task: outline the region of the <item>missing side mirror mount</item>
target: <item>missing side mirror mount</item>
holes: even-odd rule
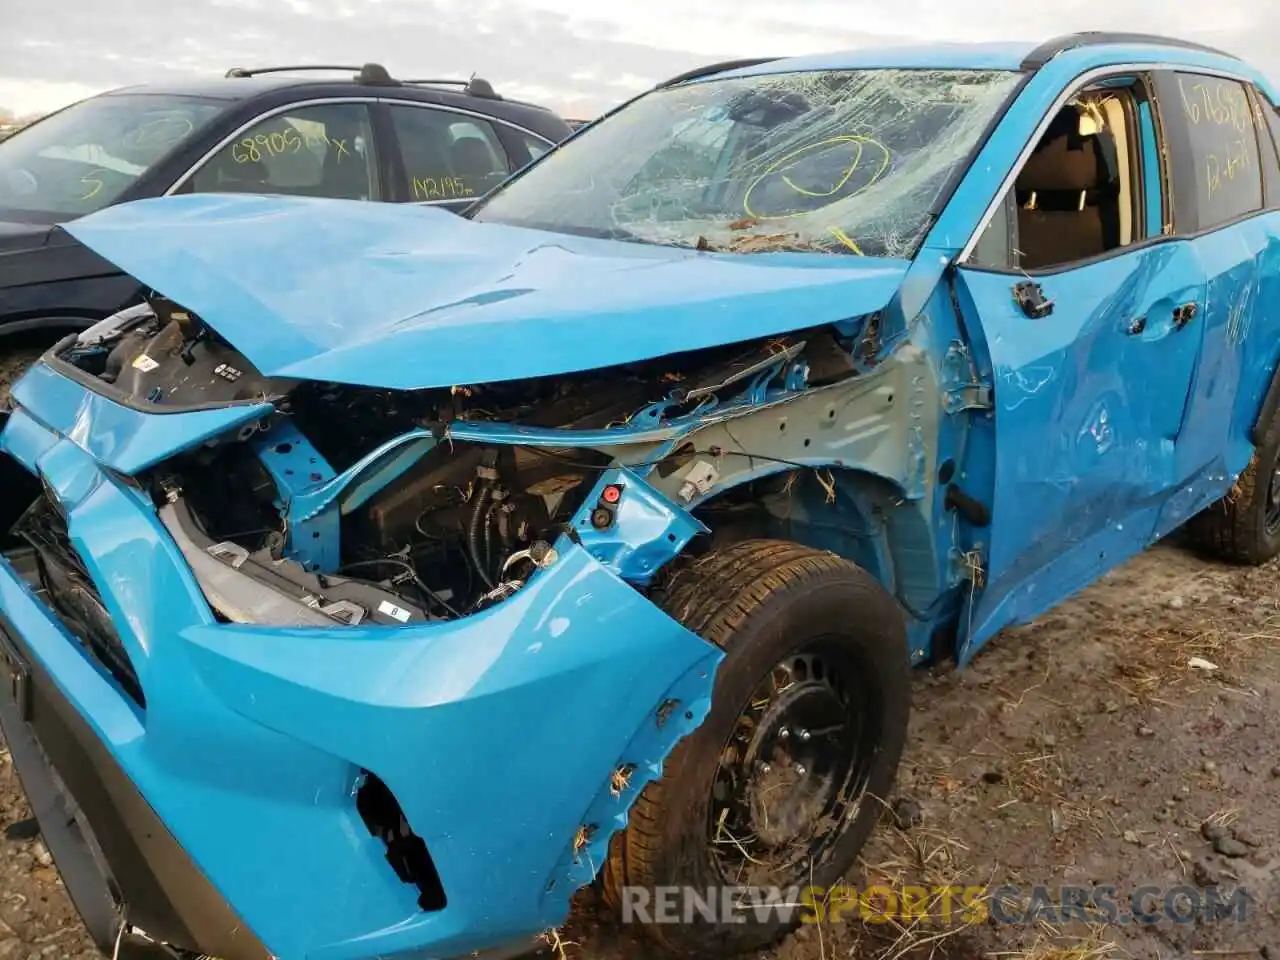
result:
[[[1013,288],[1013,294],[1015,302],[1026,316],[1033,319],[1039,319],[1049,315],[1053,312],[1053,300],[1045,298],[1041,285],[1032,281],[1027,280],[1015,284]]]

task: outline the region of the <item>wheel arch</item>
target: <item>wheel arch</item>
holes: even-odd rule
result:
[[[803,821],[762,844],[771,853],[801,840],[811,855],[769,865],[770,879],[788,889],[795,881],[821,887],[833,884],[852,867],[892,793],[909,725],[912,688],[904,633],[895,603],[868,572],[823,550],[771,538],[749,538],[713,550],[699,563],[683,570],[662,597],[661,607],[676,620],[724,651],[710,712],[702,725],[679,743],[664,762],[661,774],[638,795],[621,838],[613,837],[601,882],[606,903],[623,908],[624,888],[702,890],[733,881],[716,865],[726,835],[752,864],[746,847],[759,839],[750,828],[754,803],[735,802],[733,793],[773,790],[767,778],[818,777],[823,817],[802,812]],[[643,930],[673,954],[690,957],[712,952],[745,953],[772,947],[804,919],[797,911],[778,914],[735,913],[732,920],[671,925],[639,918]],[[817,757],[827,739],[849,728],[871,737],[837,744],[837,759]],[[814,710],[814,694],[843,693],[833,718],[830,708]],[[802,698],[808,705],[798,712],[785,712]],[[726,765],[737,769],[727,779],[722,772]],[[851,669],[828,670],[833,661]]]
[[[57,336],[72,332],[78,332],[89,328],[102,319],[106,315],[79,315],[68,313],[60,313],[5,320],[0,320],[0,344],[15,336],[48,333]]]
[[[835,463],[808,467],[778,464],[717,490],[694,507],[690,513],[712,531],[703,549],[712,549],[755,537],[776,538],[831,552],[861,567],[909,609],[922,600],[927,603],[938,591],[932,578],[921,578],[917,571],[934,567],[916,562],[923,551],[934,554],[934,537],[920,502],[911,500],[902,485],[892,479],[866,469]]]
[[[1280,357],[1277,357],[1270,366],[1271,373],[1268,379],[1268,385],[1259,408],[1248,429],[1248,438],[1255,447],[1260,447],[1264,440],[1268,427],[1280,411]]]

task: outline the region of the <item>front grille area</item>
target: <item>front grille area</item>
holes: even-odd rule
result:
[[[145,699],[134,668],[89,573],[71,542],[65,517],[52,499],[45,494],[22,515],[12,532],[35,549],[45,600],[67,629],[81,642],[87,652],[107,670],[125,692],[141,707],[145,707]]]

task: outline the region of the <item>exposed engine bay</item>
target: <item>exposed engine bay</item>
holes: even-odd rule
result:
[[[288,624],[400,624],[468,615],[511,595],[554,556],[554,545],[614,459],[597,448],[465,442],[450,436],[450,425],[481,421],[570,430],[635,430],[853,376],[873,323],[863,327],[860,344],[843,341],[830,329],[670,356],[620,367],[538,379],[415,391],[395,391],[267,377],[196,317],[168,301],[155,297],[64,344],[57,357],[69,374],[94,380],[93,388],[136,407],[182,410],[269,401],[277,413],[234,438],[181,455],[138,477],[207,591],[213,583],[215,610],[225,619]],[[379,459],[404,458],[369,496],[338,495],[323,505],[332,526],[304,526],[290,504],[359,464],[352,486],[370,475],[362,459],[409,434],[418,438]],[[272,599],[243,591],[244,577],[272,587]],[[327,554],[309,540],[336,546]]]

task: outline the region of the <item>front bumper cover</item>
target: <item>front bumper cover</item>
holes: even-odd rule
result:
[[[54,857],[65,886],[95,942],[104,952],[130,960],[176,957],[174,952],[131,930],[135,925],[143,930],[160,931],[177,943],[196,944],[217,956],[268,958],[271,954],[241,922],[196,867],[47,672],[37,667],[13,627],[0,617],[0,728],[41,829],[43,840]],[[122,915],[121,904],[127,904],[128,916]]]
[[[40,405],[29,383],[18,397],[53,423],[20,408],[9,419],[0,448],[41,478],[67,518],[69,535],[110,611],[146,696],[139,708],[81,648],[12,562],[0,561],[0,615],[20,680],[0,693],[5,734],[31,749],[14,751],[59,866],[100,943],[115,933],[115,921],[102,921],[123,900],[126,917],[152,937],[228,960],[282,958],[451,957],[522,942],[565,919],[571,894],[594,875],[631,804],[677,741],[703,721],[720,653],[668,617],[572,541],[557,543],[560,559],[504,603],[464,620],[394,628],[273,629],[218,623],[150,502],[88,452],[108,441],[128,450],[129,421],[148,414],[113,406],[110,436]],[[443,908],[424,911],[356,810],[357,789],[370,772],[391,790],[413,831],[424,840],[446,894]],[[86,849],[101,845],[98,885],[72,880],[84,856],[51,838],[73,821]],[[611,774],[624,765],[632,774],[620,791]],[[167,414],[166,431],[181,431],[182,414]]]

